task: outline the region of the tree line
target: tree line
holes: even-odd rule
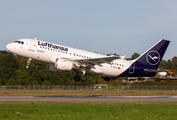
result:
[[[86,85],[91,85],[99,83],[97,80],[98,79],[101,77],[96,74],[87,73],[87,81],[85,81],[75,82],[73,78],[77,75],[76,74],[74,71],[72,71],[52,72],[47,69],[47,63],[45,63],[40,61],[32,60],[28,69],[26,69],[27,62],[27,58],[21,57],[19,56],[4,50],[5,51],[0,51],[0,85],[81,85],[79,84]],[[162,60],[162,61],[159,67],[161,69],[167,69],[177,73],[177,57],[175,57],[170,60]],[[134,53],[130,59],[134,59],[138,57],[139,55],[138,53]],[[83,73],[79,73],[80,75]]]
[[[32,60],[28,69],[26,69],[27,62],[27,58],[21,57],[12,53],[5,51],[0,51],[0,85],[76,85],[80,84],[85,85],[89,85],[97,83],[97,79],[99,78],[96,74],[92,74],[88,73],[87,76],[88,80],[84,82],[83,81],[77,82],[74,81],[74,76],[75,78],[76,74],[74,71],[72,71],[52,72],[47,69],[47,63],[42,62],[40,61]]]

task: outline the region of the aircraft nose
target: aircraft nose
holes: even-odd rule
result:
[[[6,49],[9,51],[11,51],[13,46],[12,45],[11,43],[6,45]]]

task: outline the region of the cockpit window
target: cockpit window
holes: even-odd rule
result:
[[[21,41],[15,41],[15,43],[19,43]]]
[[[15,41],[15,43],[21,44],[25,44],[24,43],[23,41]]]

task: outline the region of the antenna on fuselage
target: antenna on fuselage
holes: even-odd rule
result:
[[[34,39],[37,40],[37,37]]]

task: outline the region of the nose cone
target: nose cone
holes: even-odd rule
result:
[[[11,43],[6,45],[6,49],[9,51],[11,51],[13,47]]]

